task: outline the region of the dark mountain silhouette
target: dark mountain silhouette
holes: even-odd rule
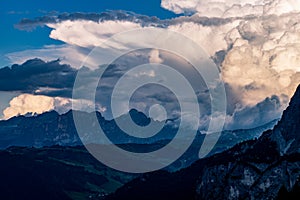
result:
[[[73,112],[78,113],[83,119],[87,120],[91,119],[95,113],[89,113],[77,111],[70,111],[64,114],[60,115],[55,111],[47,112],[40,115],[30,117],[20,116],[14,117],[6,121],[0,121],[0,148],[4,149],[10,146],[39,147],[55,145],[69,146],[80,145],[83,144],[77,133],[73,118]],[[171,126],[166,126],[158,135],[143,141],[133,137],[131,137],[118,128],[114,120],[106,120],[99,112],[95,112],[99,123],[106,134],[115,144],[130,143],[150,143],[161,140],[167,139],[171,139],[176,132]],[[132,109],[129,114],[138,125],[145,126],[150,123],[150,119],[142,113]],[[94,138],[85,138],[85,143],[97,143]],[[90,137],[92,137],[91,133]]]
[[[79,113],[80,116],[86,120],[89,120],[95,113],[89,113],[77,111],[70,111],[64,114],[60,115],[55,111],[51,111],[35,116],[17,116],[5,121],[0,121],[0,150],[10,146],[39,147],[55,145],[69,146],[80,145],[82,144],[76,130],[73,118],[73,112]],[[143,139],[139,139],[134,137],[130,137],[119,129],[114,120],[106,120],[98,111],[96,114],[99,123],[106,134],[115,144],[134,143],[142,144],[147,143],[152,143],[163,140],[171,140],[178,130],[171,124],[165,124],[165,127],[157,134],[151,138]],[[232,146],[239,142],[257,137],[264,131],[272,128],[276,124],[277,119],[257,128],[228,131],[223,131],[220,140],[220,144],[228,143],[228,146]],[[146,126],[153,120],[149,118],[143,113],[133,109],[127,114],[119,117],[121,119],[129,115],[138,126]],[[224,150],[224,146],[220,145],[218,152]],[[86,141],[86,143],[91,143],[96,141],[90,138],[90,141]],[[202,142],[204,135],[197,137]]]
[[[118,188],[122,187],[112,198],[122,199],[133,198],[145,199],[155,197],[159,199],[189,199],[195,196],[196,186],[199,175],[204,168],[206,163],[218,163],[223,160],[227,162],[229,157],[235,152],[239,151],[237,147],[224,154],[219,154],[198,162],[187,169],[174,173],[162,171],[142,175],[124,173],[116,171],[105,166],[91,156],[81,144],[74,125],[72,114],[79,111],[70,111],[62,116],[54,111],[31,117],[18,116],[6,121],[0,121],[0,145],[4,149],[0,151],[0,199],[101,199],[106,198],[108,194],[114,192]],[[105,120],[100,113],[96,113],[99,122],[103,127],[107,135],[123,149],[138,152],[144,152],[157,149],[167,144],[176,132],[176,128],[170,125],[165,126],[159,135],[144,141],[128,137],[118,128],[113,120]],[[224,131],[211,155],[224,150],[239,142],[259,136],[262,131],[272,127],[275,121],[266,125],[253,129],[246,130]],[[176,171],[181,168],[186,167],[198,159],[198,152],[204,137],[199,131],[194,142],[185,154],[177,161],[164,169],[170,171]],[[137,124],[144,126],[148,124],[151,120],[142,113],[132,109],[129,114]],[[91,113],[79,112],[82,118],[87,120],[91,117]],[[291,191],[282,189],[282,195]],[[140,187],[132,193],[131,188]],[[13,146],[24,146],[22,147],[11,147]],[[232,158],[232,162],[236,159]]]
[[[226,151],[198,161],[189,167],[174,173],[164,171],[160,171],[146,174],[126,184],[115,193],[105,199],[129,199],[133,200],[138,199],[184,199],[188,200],[193,199],[201,200],[220,199],[287,199],[299,199],[300,171],[300,135],[299,131],[300,123],[300,86],[299,86],[288,107],[284,112],[282,118],[272,130],[267,131],[258,139],[243,142]]]
[[[20,116],[12,118],[6,121],[0,121],[0,149],[4,149],[11,146],[34,147],[38,148],[55,145],[66,146],[71,146],[82,145],[82,139],[86,145],[91,143],[102,144],[101,141],[97,141],[92,132],[80,140],[74,123],[73,116],[74,112],[78,114],[82,120],[86,121],[89,130],[93,130],[98,125],[90,122],[95,113],[99,123],[108,138],[115,144],[126,150],[136,152],[148,152],[156,150],[168,144],[177,132],[177,128],[172,124],[166,123],[160,132],[153,136],[145,139],[133,137],[128,135],[120,129],[114,120],[106,120],[99,112],[93,113],[89,113],[77,111],[71,111],[61,115],[53,111],[30,117]],[[276,124],[277,120],[259,127],[251,129],[227,131],[222,132],[217,144],[211,152],[210,155],[223,151],[231,147],[240,142],[259,137],[263,131],[270,129]],[[198,159],[198,151],[204,139],[205,135],[198,132],[191,146],[183,156],[167,169],[173,171],[188,166]],[[135,123],[141,126],[146,126],[151,122],[158,123],[149,118],[143,113],[133,109],[126,115],[121,115],[118,119],[122,120],[129,116],[132,118]]]

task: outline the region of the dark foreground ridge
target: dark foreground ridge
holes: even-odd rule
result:
[[[300,86],[291,100],[289,107],[284,112],[282,118],[273,130],[266,131],[259,139],[243,142],[224,152],[198,161],[188,168],[172,173],[161,171],[146,174],[126,184],[113,194],[106,198],[108,200],[116,200],[129,199],[133,200],[144,199],[150,199],[191,200],[193,199],[200,200],[247,199],[258,199],[262,200],[269,199],[299,199],[300,191],[300,113]]]

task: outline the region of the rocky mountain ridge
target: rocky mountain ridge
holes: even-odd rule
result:
[[[206,200],[215,199],[228,199],[232,200],[245,199],[249,200],[284,199],[289,195],[289,199],[299,199],[300,187],[300,154],[299,150],[300,146],[299,140],[300,136],[300,86],[299,86],[288,107],[284,112],[282,118],[272,130],[267,131],[258,139],[243,142],[226,151],[198,161],[189,167],[174,173],[161,171],[147,174],[126,184],[115,193],[106,199],[188,199]]]

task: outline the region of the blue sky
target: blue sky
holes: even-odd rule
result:
[[[102,12],[108,10],[122,10],[131,11],[140,14],[151,16],[156,16],[162,19],[176,17],[174,13],[161,8],[160,4],[160,0],[143,1],[139,0],[132,0],[128,1],[120,0],[88,0],[82,1],[76,0],[72,1],[62,0],[40,1],[32,0],[23,1],[13,0],[8,1],[0,1],[0,16],[2,20],[0,22],[1,31],[0,50],[0,67],[3,67],[9,64],[9,60],[6,59],[5,54],[12,52],[25,50],[39,48],[45,45],[57,44],[61,44],[62,42],[54,40],[48,37],[51,29],[47,27],[39,27],[32,31],[21,31],[15,28],[14,29],[14,24],[18,23],[21,19],[26,18],[32,19],[33,18],[46,15],[52,12],[56,12],[61,13],[66,12],[70,13],[75,12]]]

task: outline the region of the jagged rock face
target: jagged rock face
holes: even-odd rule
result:
[[[300,86],[299,86],[294,95],[288,107],[283,113],[282,118],[274,129],[271,138],[277,143],[279,152],[281,153],[281,155],[294,153],[296,152],[300,152],[300,98]]]
[[[232,156],[237,160],[234,162],[229,162],[218,165],[208,166],[201,175],[198,180],[196,193],[197,199],[262,199],[276,199],[281,189],[284,188],[287,192],[291,192],[298,181],[299,183],[300,171],[300,156],[299,152],[300,142],[300,86],[291,100],[289,107],[284,112],[282,118],[272,131],[265,132],[262,137],[250,145],[247,143],[243,144],[238,151],[232,152]]]
[[[299,86],[287,109],[283,114],[282,118],[273,130],[266,131],[259,139],[251,140],[241,143],[226,151],[198,161],[191,166],[172,174],[164,174],[163,176],[158,174],[153,174],[140,180],[136,180],[129,183],[107,199],[139,199],[143,195],[144,199],[165,199],[174,199],[221,200],[226,199],[237,200],[241,199],[254,200],[286,199],[286,195],[299,194],[300,176],[300,154],[299,150],[300,144],[299,136],[300,118],[300,88]],[[299,199],[299,197],[288,199]]]
[[[280,189],[285,188],[289,193],[293,189],[297,181],[299,181],[300,171],[299,172],[300,167],[299,154],[298,156],[298,161],[293,161],[294,157],[287,157],[272,163],[256,163],[244,161],[230,162],[226,164],[212,166],[206,169],[201,177],[198,181],[196,192],[197,199],[207,199],[205,200],[214,199],[256,199],[254,200],[277,199]]]

